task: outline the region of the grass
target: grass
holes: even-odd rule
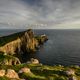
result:
[[[74,65],[74,67],[70,66],[62,67],[64,66],[60,67],[62,66],[51,66],[36,64],[37,65],[31,64],[21,64],[19,65],[10,66],[4,65],[6,66],[2,65],[1,64],[0,69],[6,69],[4,70],[9,69],[13,69],[18,73],[21,68],[26,67],[30,68],[31,72],[32,73],[25,73],[19,74],[20,78],[24,78],[30,80],[67,80],[68,76],[65,75],[64,72],[67,68],[74,69],[76,71],[75,75],[78,80],[80,80],[80,67],[76,68]]]
[[[31,72],[32,73],[25,73],[19,74],[20,79],[21,78],[24,78],[30,80],[68,80],[66,79],[70,76],[65,76],[67,75],[63,72],[66,71],[68,69],[74,69],[75,71],[75,75],[78,80],[80,80],[80,67],[78,66],[64,66],[58,65],[52,66],[37,64],[29,64],[23,63],[25,64],[11,65],[4,65],[0,64],[0,69],[5,69],[5,70],[9,69],[13,69],[14,70],[18,73],[21,68],[26,67],[30,68]],[[15,58],[13,56],[0,54],[0,61],[4,60],[2,59],[6,59]],[[5,77],[0,77],[0,80],[10,80],[4,76]]]

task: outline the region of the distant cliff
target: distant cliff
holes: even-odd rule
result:
[[[25,53],[30,52],[35,52],[40,44],[44,43],[47,39],[47,36],[46,35],[36,36],[34,34],[32,30],[30,28],[29,30],[22,32],[14,34],[9,36],[1,37],[0,40],[0,52],[2,52],[6,54],[11,54],[12,55],[18,53],[24,53],[27,52]]]

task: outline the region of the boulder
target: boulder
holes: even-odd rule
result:
[[[39,60],[37,59],[31,58],[31,63],[34,64],[39,64]]]
[[[73,76],[68,79],[69,80],[76,80],[78,79],[74,76]]]
[[[6,75],[5,76],[9,78],[18,79],[19,79],[19,77],[17,73],[12,69],[8,69]]]
[[[67,76],[74,75],[75,75],[75,71],[73,69],[69,69],[65,71],[65,73]]]
[[[28,63],[26,64],[39,64],[39,60],[37,59],[31,58],[31,60],[26,62]],[[42,64],[41,63],[41,65],[42,65]]]
[[[31,73],[30,69],[26,67],[22,68],[19,70],[19,73]]]
[[[3,70],[0,70],[0,77],[3,77],[5,74],[5,70],[1,69]]]

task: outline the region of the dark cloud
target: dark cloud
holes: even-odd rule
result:
[[[19,28],[20,26],[32,24],[32,25],[35,24],[44,24],[44,25],[46,24],[52,27],[48,27],[50,28],[57,28],[57,25],[60,26],[58,25],[62,26],[65,24],[66,24],[70,25],[68,24],[74,25],[75,23],[79,24],[80,22],[80,0],[0,0],[0,23],[2,23],[1,25],[2,27],[2,24],[8,24],[8,25],[13,27],[13,25],[16,29],[15,25],[16,26]],[[65,27],[67,26],[67,25],[63,26]],[[44,27],[39,27],[42,28]]]
[[[43,1],[41,0],[20,0],[30,5],[37,5],[41,2]]]

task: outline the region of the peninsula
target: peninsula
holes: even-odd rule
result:
[[[20,55],[21,54],[35,54],[35,53],[40,47],[41,44],[42,46],[44,42],[48,40],[47,36],[45,35],[35,35],[33,31],[30,28],[29,30],[21,32],[6,36],[0,37],[0,80],[80,80],[80,66],[76,65],[72,66],[74,65],[68,66],[56,65],[52,66],[41,64],[43,63],[40,63],[38,59],[31,58],[31,60],[30,61],[26,61],[26,63],[21,63],[20,59],[16,56],[14,55],[16,54]]]

